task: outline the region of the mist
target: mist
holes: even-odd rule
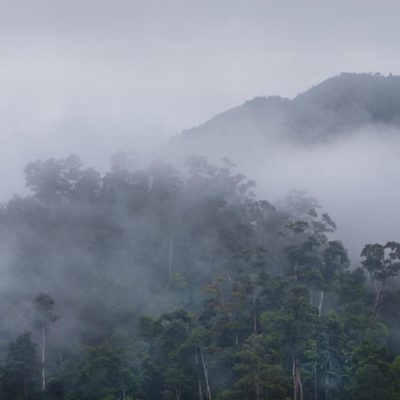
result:
[[[399,231],[400,59],[398,48],[400,3],[393,1],[275,1],[107,0],[0,0],[0,400],[263,400],[302,399],[397,400],[400,392],[400,235]]]
[[[318,1],[307,1],[295,4],[253,1],[250,7],[245,1],[196,2],[190,1],[146,2],[117,0],[111,8],[109,1],[71,1],[67,4],[45,0],[34,2],[5,0],[0,5],[0,44],[1,54],[0,83],[1,96],[0,105],[2,155],[0,165],[3,175],[0,199],[5,200],[24,189],[23,168],[30,160],[54,157],[59,158],[78,153],[85,163],[104,170],[108,167],[110,154],[119,150],[141,152],[165,143],[169,137],[204,122],[213,116],[256,96],[277,95],[292,97],[324,79],[344,71],[400,73],[400,60],[397,55],[397,2],[385,0],[379,8],[372,2],[340,1],[334,4],[322,4]],[[315,62],[315,53],[324,55]]]
[[[258,192],[261,197],[273,199],[283,198],[292,189],[303,190],[314,197],[336,222],[339,228],[337,234],[346,244],[353,256],[358,257],[364,244],[375,242],[379,243],[391,240],[400,240],[397,223],[400,217],[398,205],[400,200],[400,191],[396,183],[400,172],[400,164],[398,156],[400,145],[398,130],[380,128],[366,127],[360,131],[349,133],[348,137],[306,148],[294,145],[277,145],[272,153],[267,154],[265,162],[253,166],[251,160],[244,160],[241,165],[258,183]]]

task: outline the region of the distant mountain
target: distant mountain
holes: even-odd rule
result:
[[[301,129],[299,133],[309,137],[318,137],[357,129],[367,124],[387,124],[400,125],[400,77],[365,74],[344,73],[336,77],[331,78],[295,97],[290,103],[290,109],[288,117],[290,129],[295,131],[297,126]]]
[[[306,143],[326,141],[333,137],[355,131],[367,125],[389,125],[395,127],[400,127],[400,76],[384,76],[377,74],[342,73],[341,75],[328,79],[291,99],[279,97],[258,97],[230,110],[216,116],[202,125],[185,131],[171,140],[167,148],[171,150],[210,155],[230,155],[243,154],[243,150],[267,150],[276,139],[298,143]]]
[[[185,131],[175,137],[155,155],[179,165],[190,155],[206,156],[214,164],[225,156],[236,164],[238,170],[257,182],[257,195],[278,202],[291,189],[304,190],[316,198],[330,214],[339,226],[338,236],[346,242],[355,259],[359,256],[363,243],[383,242],[394,239],[400,241],[398,222],[400,218],[400,193],[398,180],[400,170],[400,76],[384,76],[377,74],[342,73],[338,76],[328,79],[291,99],[279,97],[258,97],[216,116],[202,125]]]

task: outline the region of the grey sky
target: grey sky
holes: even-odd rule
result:
[[[119,149],[139,151],[164,142],[171,135],[204,121],[215,114],[255,96],[275,94],[293,96],[330,76],[346,70],[400,74],[400,54],[398,50],[400,1],[311,1],[201,0],[195,1],[137,0],[0,0],[0,159],[1,199],[22,188],[21,170],[28,160],[52,156],[60,157],[73,153],[81,155],[84,161],[97,166],[106,163],[110,154]]]

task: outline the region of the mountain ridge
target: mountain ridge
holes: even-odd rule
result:
[[[359,129],[366,125],[389,125],[396,128],[400,126],[400,76],[363,73],[347,73],[347,72],[327,79],[290,99],[278,96],[260,96],[247,101],[240,105],[218,114],[202,124],[186,130],[172,138],[168,145],[182,147],[192,144],[194,148],[206,152],[208,146],[221,146],[225,140],[231,140],[241,146],[244,138],[247,143],[250,139],[256,140],[256,145],[267,145],[270,139],[274,139],[278,136],[292,141],[306,143],[324,141],[334,136]]]

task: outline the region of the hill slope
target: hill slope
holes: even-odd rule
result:
[[[332,137],[357,130],[367,125],[387,125],[398,127],[400,123],[400,77],[350,73],[342,73],[341,75],[328,79],[291,99],[279,97],[257,97],[237,107],[220,114],[203,124],[188,130],[177,136],[169,143],[168,147],[186,153],[202,153],[212,155],[240,156],[246,149],[250,151],[261,147],[265,150],[277,139],[305,143],[326,141]]]
[[[396,222],[400,217],[400,211],[397,205],[400,201],[400,191],[395,184],[400,173],[400,162],[398,158],[400,147],[400,77],[365,74],[345,73],[328,79],[291,99],[278,97],[259,97],[218,115],[200,126],[185,131],[171,140],[161,154],[177,162],[185,160],[188,155],[203,155],[216,162],[223,157],[228,157],[237,165],[239,170],[257,181],[259,195],[273,199],[279,199],[292,189],[302,189],[316,197],[338,223],[341,237],[358,257],[362,243],[383,241],[392,238],[400,239]]]

